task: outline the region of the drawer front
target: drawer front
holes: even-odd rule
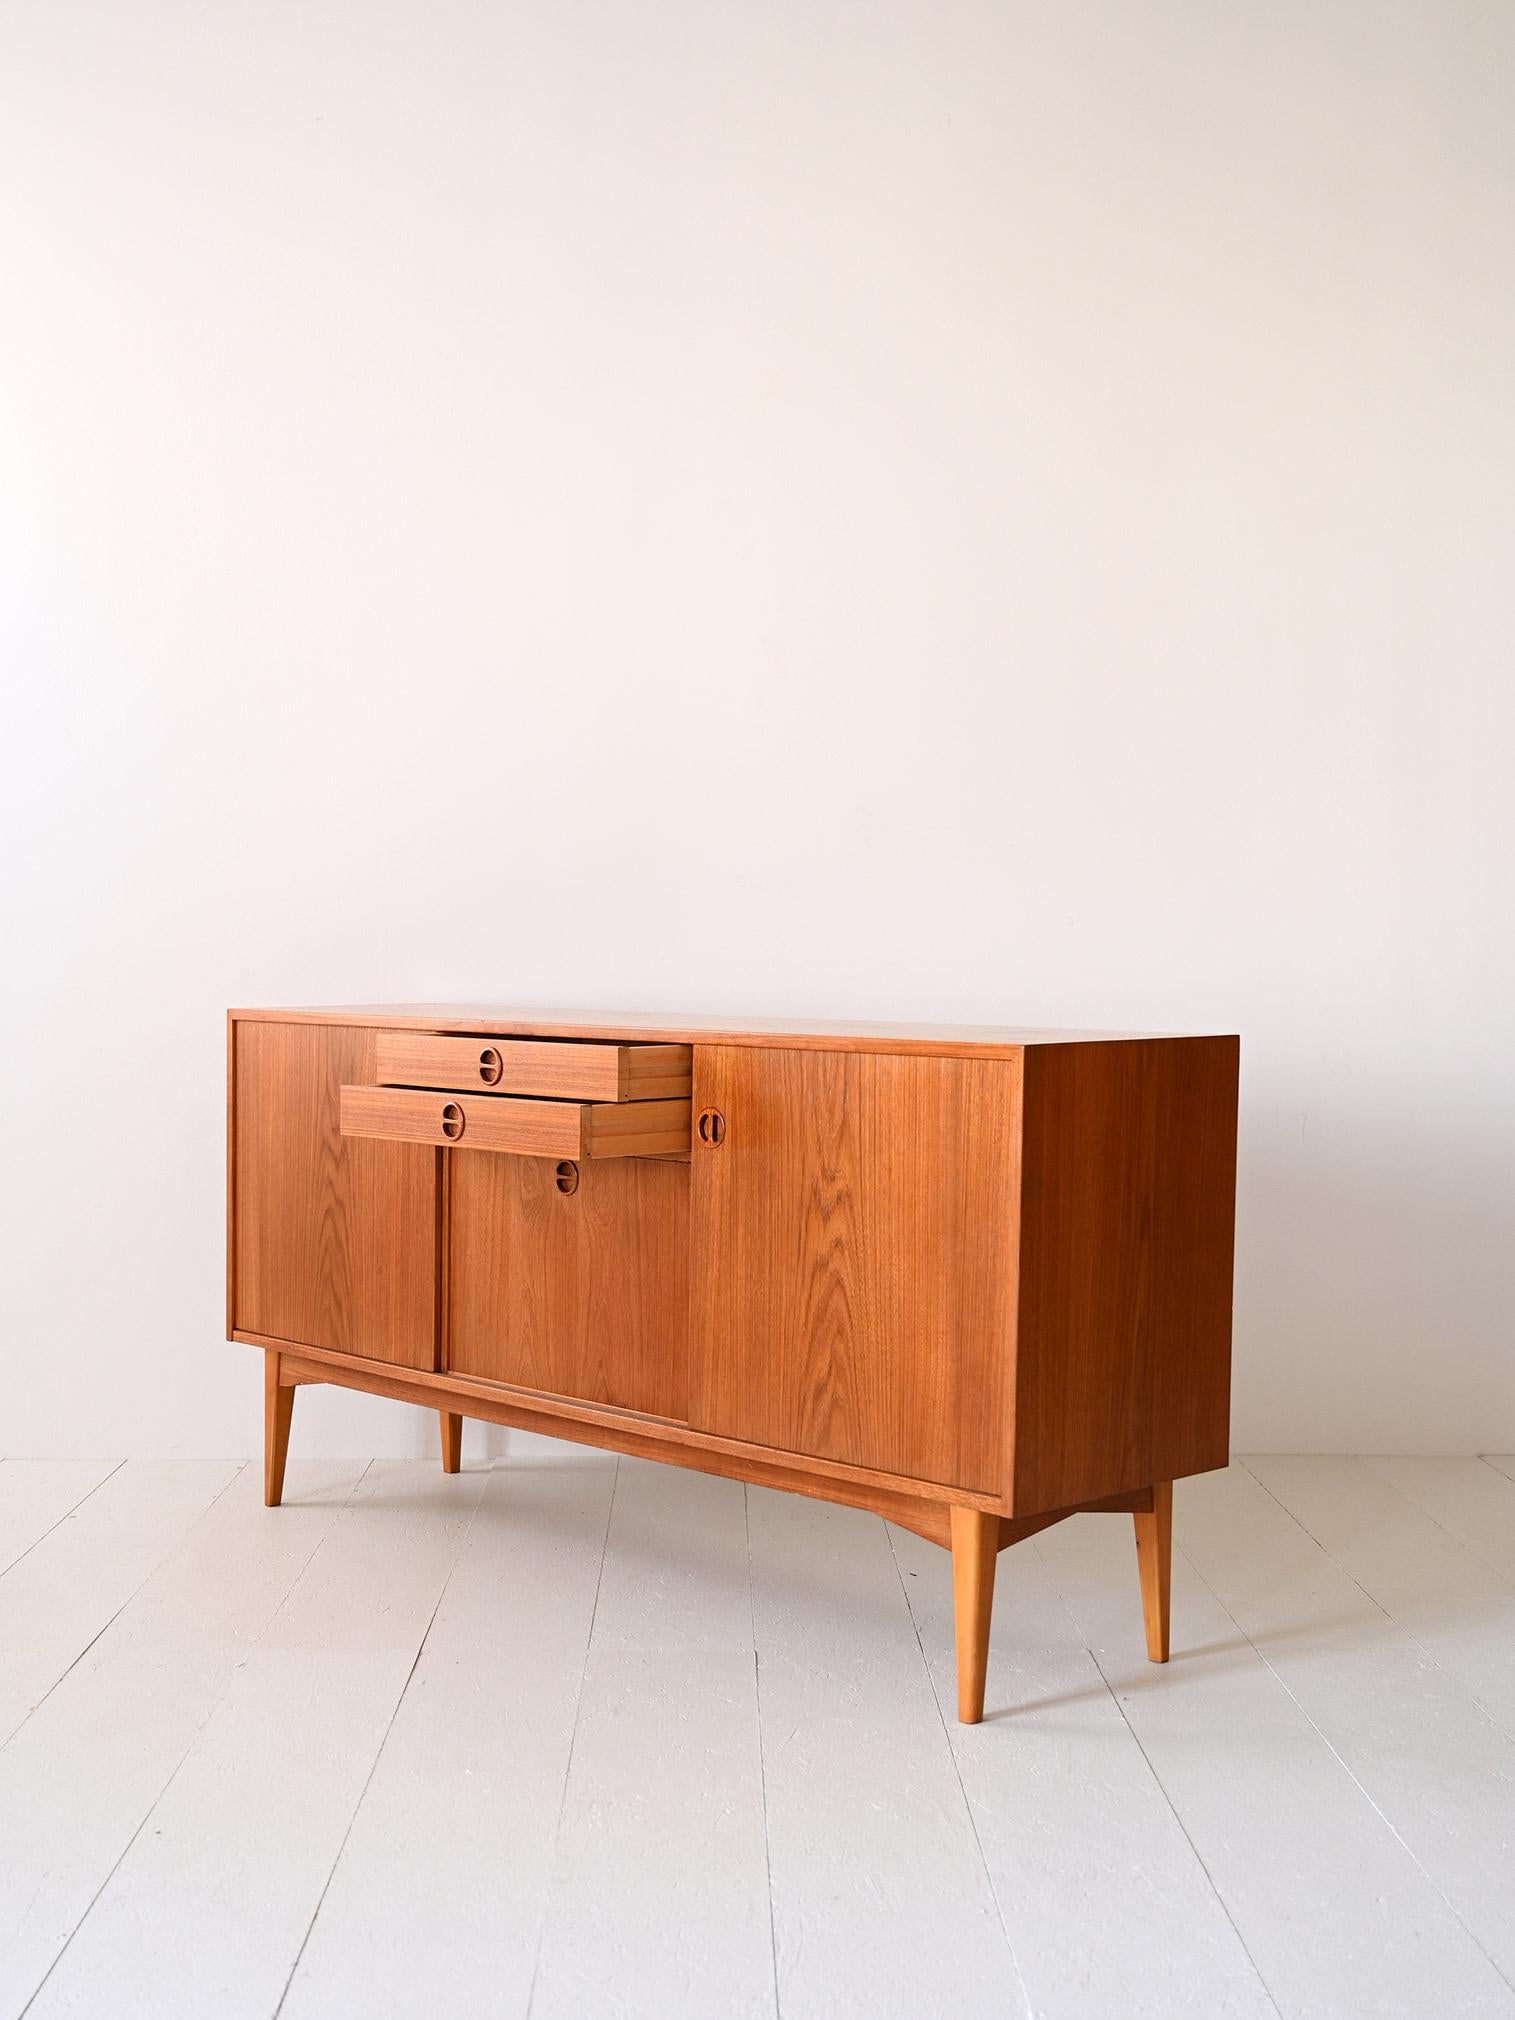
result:
[[[690,1104],[688,1099],[596,1104],[483,1095],[465,1096],[412,1088],[347,1085],[341,1089],[340,1124],[343,1136],[368,1137],[565,1160],[605,1157],[687,1155],[690,1144]]]
[[[377,1035],[378,1080],[387,1085],[512,1094],[590,1102],[618,1102],[689,1097],[691,1089],[691,1047],[671,1044],[629,1044],[382,1032]]]

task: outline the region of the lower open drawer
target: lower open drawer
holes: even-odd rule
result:
[[[462,1147],[565,1160],[688,1153],[690,1146],[690,1101],[684,1098],[621,1103],[586,1103],[481,1095],[450,1094],[420,1089],[345,1084],[340,1096],[340,1127],[343,1135]]]

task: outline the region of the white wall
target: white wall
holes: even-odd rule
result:
[[[9,0],[0,12],[0,543],[4,669],[4,1451],[247,1452],[258,1439],[256,1356],[222,1344],[223,1008],[229,1002],[435,998],[1229,1030],[1245,1034],[1235,1433],[1244,1449],[1515,1449],[1515,996],[1510,927],[1515,511],[1515,7],[1439,0],[1011,4],[1011,0],[265,5]],[[433,1429],[397,1408],[329,1394],[301,1400],[303,1449],[422,1449]]]

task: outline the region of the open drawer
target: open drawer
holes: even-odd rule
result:
[[[593,1103],[445,1093],[407,1087],[343,1085],[340,1097],[340,1126],[342,1135],[495,1151],[563,1160],[689,1153],[691,1102],[687,1098]]]
[[[522,1095],[599,1103],[641,1102],[651,1100],[688,1099],[691,1092],[691,1048],[687,1045],[544,1040],[380,1031],[377,1035],[377,1079],[385,1085]]]

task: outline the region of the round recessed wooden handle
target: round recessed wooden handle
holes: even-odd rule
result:
[[[700,1113],[697,1121],[696,1132],[700,1141],[706,1145],[717,1146],[723,1142],[726,1131],[725,1119],[721,1112],[713,1108],[707,1108]]]
[[[500,1080],[503,1070],[503,1061],[497,1049],[493,1047],[486,1047],[480,1052],[478,1064],[479,1077],[485,1084],[492,1085]]]
[[[451,1140],[455,1140],[463,1136],[465,1125],[465,1113],[461,1106],[453,1101],[443,1105],[441,1117],[441,1125],[444,1136]]]
[[[571,1159],[557,1162],[555,1169],[555,1187],[561,1194],[570,1195],[578,1189],[580,1178],[579,1165]]]

